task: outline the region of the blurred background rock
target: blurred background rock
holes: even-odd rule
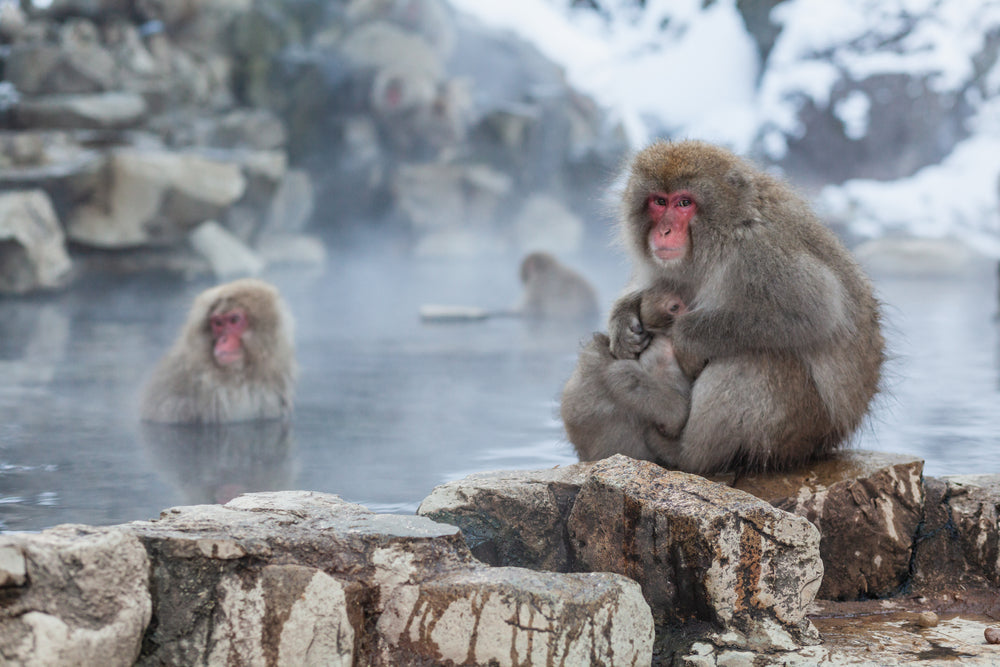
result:
[[[252,273],[277,264],[323,264],[330,252],[379,237],[380,252],[453,258],[539,249],[566,254],[607,247],[610,212],[602,197],[627,151],[654,137],[695,137],[718,141],[774,167],[810,194],[833,226],[852,243],[888,235],[956,238],[990,257],[1000,256],[998,193],[1000,166],[1000,10],[995,3],[840,3],[834,8],[805,0],[741,0],[671,3],[648,0],[540,0],[512,3],[505,10],[460,0],[55,0],[0,0],[0,291],[19,293],[62,286],[90,271],[171,271],[190,275]],[[656,75],[635,79],[642,66]],[[540,13],[516,15],[522,5]]]

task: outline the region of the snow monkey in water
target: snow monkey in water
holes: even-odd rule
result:
[[[652,339],[640,310],[644,290],[656,284],[678,297],[685,306],[670,326],[669,335],[675,360],[691,382],[688,415],[679,436],[647,458],[690,472],[777,470],[799,466],[844,444],[861,423],[878,388],[884,353],[879,307],[870,282],[848,251],[790,187],[722,148],[699,142],[657,143],[638,153],[631,165],[621,205],[621,233],[633,260],[633,277],[628,291],[613,306],[609,322],[607,365],[622,359],[639,359]],[[584,461],[629,451],[630,443],[606,442],[596,445],[578,435],[588,419],[604,409],[607,398],[567,391],[561,409],[570,439]],[[663,393],[663,415],[676,415],[681,397],[675,392]],[[586,364],[582,358],[576,373],[600,373],[600,364]]]
[[[215,423],[287,417],[291,413],[297,369],[292,341],[291,319],[276,288],[257,279],[241,279],[206,290],[197,296],[178,339],[160,362],[146,386],[141,399],[140,414],[145,421],[183,423]]]

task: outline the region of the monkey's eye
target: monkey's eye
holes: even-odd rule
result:
[[[657,197],[653,200],[656,205],[662,206],[666,206],[667,202],[666,198],[662,197]]]
[[[680,198],[677,202],[677,206],[684,208],[691,206],[693,203],[691,199],[686,197]]]
[[[242,317],[238,314],[234,313],[229,316],[229,323],[234,325],[239,323]]]

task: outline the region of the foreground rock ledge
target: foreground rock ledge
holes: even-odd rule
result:
[[[583,463],[547,471],[478,475],[436,488],[420,506],[417,513],[461,526],[476,555],[495,565],[517,564],[544,569],[554,566],[564,571],[601,571],[622,573],[639,582],[658,622],[675,625],[691,621],[708,623],[718,631],[721,643],[762,650],[786,650],[819,642],[819,635],[805,616],[824,575],[819,549],[820,533],[807,520],[778,509],[746,493],[704,479],[619,455],[594,463]]]
[[[543,573],[520,568],[492,568],[474,560],[457,528],[416,516],[377,514],[332,495],[304,492],[246,494],[225,505],[179,507],[164,512],[159,519],[104,529],[64,526],[35,535],[0,536],[0,654],[3,664],[88,665],[236,664],[243,665],[371,665],[460,664],[464,665],[567,664],[647,665],[652,661],[653,619],[638,584],[620,575]]]
[[[894,519],[880,529],[906,536],[907,503],[917,503],[923,518],[911,540],[912,568],[906,595],[863,601],[814,600],[803,628],[790,581],[801,575],[783,550],[804,521],[723,485],[624,458],[546,470],[481,474],[435,489],[420,511],[454,520],[462,530],[421,517],[378,514],[330,495],[302,492],[248,494],[226,504],[173,508],[156,520],[103,528],[69,525],[34,534],[0,535],[0,664],[22,665],[238,664],[243,665],[462,665],[567,664],[642,665],[953,664],[997,664],[1000,647],[986,644],[982,632],[1000,619],[996,533],[1000,475],[975,475],[920,480],[918,459],[858,451],[844,453],[830,476],[813,469],[794,475],[740,480],[738,485],[811,517],[825,534],[843,524],[830,521],[831,497],[843,498],[837,517]],[[874,550],[873,566],[905,542],[870,533],[856,538]],[[481,558],[515,559],[537,568],[554,563],[566,573],[488,566],[474,559],[465,540]],[[661,624],[653,644],[653,616],[646,598],[677,600],[655,610]],[[787,648],[790,638],[808,645],[816,628],[823,634],[823,644]],[[816,592],[806,577],[798,590],[802,605]],[[571,572],[585,569],[624,571],[642,580],[642,585],[613,572]],[[865,566],[864,549],[854,549],[857,567]],[[691,605],[696,593],[716,606]],[[852,492],[831,494],[841,484]]]

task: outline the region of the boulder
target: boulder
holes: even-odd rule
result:
[[[66,251],[64,234],[48,196],[41,190],[0,193],[0,292],[20,294],[39,289],[49,289],[63,286],[68,280],[71,268],[71,262]]]
[[[798,472],[742,477],[735,486],[790,512],[803,516],[817,526],[822,536],[819,544],[826,571],[818,597],[839,600],[887,596],[901,589],[909,579],[914,539],[923,514],[924,494],[921,482],[924,461],[913,456],[858,450],[848,450],[837,453]]]
[[[573,563],[566,532],[566,522],[575,499],[593,464],[583,463],[539,471],[504,471],[474,474],[462,479],[436,487],[420,504],[417,513],[437,521],[454,525],[460,528],[473,554],[482,561],[497,566],[503,565],[564,572],[572,571]]]
[[[455,664],[478,665],[517,664],[557,655],[566,664],[650,664],[653,632],[652,615],[635,583],[617,575],[539,573],[519,568],[491,568],[473,560],[457,528],[421,517],[378,514],[330,495],[300,491],[245,494],[222,506],[208,505],[175,508],[162,513],[158,520],[124,525],[140,539],[150,554],[154,613],[138,664],[325,664],[342,665]]]
[[[399,587],[394,591],[377,623],[380,665],[435,664],[516,666],[521,665],[650,665],[654,634],[652,616],[637,584],[624,577],[608,573],[559,575],[516,568],[479,568],[451,574],[417,585]]]
[[[73,211],[68,223],[68,235],[72,240],[95,247],[114,248],[175,242],[194,226],[217,217],[243,196],[248,181],[240,165],[228,160],[191,152],[174,152],[161,149],[124,148],[111,151],[104,192],[99,192],[95,199]]]
[[[19,42],[11,48],[5,67],[5,76],[22,94],[31,96],[44,94],[61,95],[95,94],[112,89],[115,83],[115,63],[113,57],[100,43],[98,31],[93,23],[84,19],[76,19],[63,24],[58,30],[58,41],[27,40]]]
[[[362,650],[366,615],[377,613],[377,604],[389,596],[389,589],[401,583],[416,583],[454,569],[468,566],[472,561],[457,529],[416,517],[380,515],[330,495],[306,492],[250,493],[225,504],[181,507],[165,511],[158,520],[128,524],[150,552],[155,621],[146,637],[140,664],[253,664],[263,655],[301,655],[313,641],[336,664]]]
[[[266,565],[252,579],[241,573],[225,573],[219,580],[214,591],[218,602],[213,611],[211,630],[207,639],[209,647],[206,664],[266,665],[270,657],[278,665],[323,665],[352,667],[356,648],[355,624],[360,625],[360,614],[357,610],[358,586],[331,576],[315,568],[296,565]]]
[[[98,528],[76,525],[63,525],[35,534],[9,534],[0,536],[0,593],[4,602],[0,607],[0,651],[4,664],[65,666],[78,665],[133,665],[139,653],[143,635],[151,616],[151,600],[149,590],[149,563],[145,549],[134,536],[119,528]]]
[[[79,201],[92,197],[102,181],[105,164],[104,154],[100,151],[82,145],[68,132],[46,132],[20,131],[0,133],[0,190],[13,189],[23,190],[37,188],[45,190],[57,211],[63,215]]]
[[[819,642],[819,635],[805,615],[817,593],[823,576],[819,531],[808,521],[767,504],[749,494],[687,473],[668,471],[655,464],[617,455],[600,461],[591,468],[570,513],[567,528],[580,570],[618,572],[638,581],[657,619],[672,625],[697,620],[710,623],[721,632],[720,641],[760,650],[785,650]]]
[[[654,464],[618,455],[604,460],[539,471],[511,471],[479,474],[437,487],[419,506],[417,513],[460,526],[473,554],[492,565],[581,572],[617,572],[638,581],[657,621],[674,627],[696,622],[713,624],[723,645],[785,650],[819,641],[804,612],[817,593],[822,576],[818,531],[808,521],[777,509],[753,496],[693,475],[665,470]]]
[[[15,122],[22,127],[76,129],[118,129],[134,127],[145,117],[147,110],[146,103],[141,95],[128,92],[106,92],[92,94],[62,95],[47,95],[28,99],[23,97],[14,109]]]
[[[924,484],[926,491],[925,513],[916,542],[916,551],[914,559],[914,584],[919,588],[951,590],[957,585],[1000,586],[1000,539],[996,533],[1000,521],[1000,474],[946,476],[940,479],[926,478]]]
[[[230,279],[236,277],[257,275],[263,270],[265,263],[255,252],[217,222],[208,221],[200,225],[189,234],[189,241],[196,252],[207,260],[215,276],[220,279]]]

